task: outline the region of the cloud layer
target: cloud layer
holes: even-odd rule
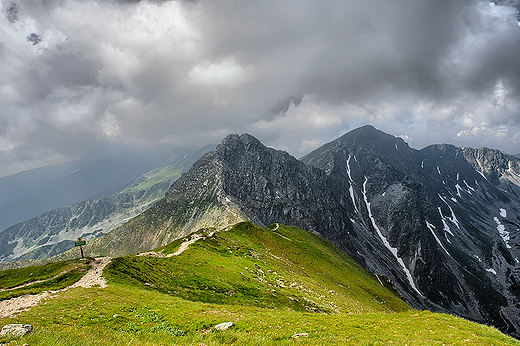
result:
[[[98,156],[110,151],[163,144],[176,148],[218,142],[229,133],[249,132],[269,144],[298,156],[362,124],[370,123],[383,130],[403,138],[417,148],[433,143],[446,142],[458,145],[495,147],[510,153],[520,153],[520,51],[519,0],[490,2],[473,0],[319,1],[152,1],[1,1],[0,28],[0,176],[35,166],[87,156]]]

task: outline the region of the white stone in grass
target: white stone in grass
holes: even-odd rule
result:
[[[291,337],[293,338],[308,337],[309,334],[307,333],[298,333],[296,334],[295,334]]]
[[[215,326],[214,327],[215,330],[225,330],[233,326],[233,322],[223,322],[225,323],[221,323]]]
[[[7,336],[7,335],[11,336],[20,337],[25,335],[33,330],[33,326],[29,324],[8,324],[4,326],[0,332],[0,336]]]

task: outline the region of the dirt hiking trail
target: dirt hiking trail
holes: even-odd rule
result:
[[[91,269],[76,283],[63,289],[56,291],[45,291],[36,295],[29,295],[13,298],[8,300],[0,301],[0,318],[10,317],[19,312],[26,311],[32,307],[38,305],[42,299],[52,298],[54,294],[77,287],[90,288],[97,285],[101,288],[107,288],[106,281],[102,276],[102,272],[106,265],[111,261],[111,257],[103,257],[101,258],[96,258],[90,263]],[[23,285],[15,288],[17,288],[24,286]]]

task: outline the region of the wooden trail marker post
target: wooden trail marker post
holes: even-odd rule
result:
[[[86,241],[84,239],[83,241],[81,237],[79,237],[77,242],[75,242],[75,245],[76,247],[79,246],[81,251],[81,257],[83,260],[84,256],[82,246],[85,245],[86,245]]]

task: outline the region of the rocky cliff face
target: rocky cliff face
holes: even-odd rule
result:
[[[352,229],[348,211],[340,202],[341,195],[337,193],[341,186],[335,187],[333,179],[329,177],[321,170],[304,164],[285,152],[267,148],[251,135],[232,135],[227,137],[214,154],[219,157],[222,164],[222,191],[226,199],[238,206],[250,220],[262,225],[268,225],[275,222],[294,225],[316,233],[321,233],[330,228]]]
[[[517,158],[519,155],[513,156],[507,155],[497,150],[485,148],[476,149],[470,148],[462,148],[465,157],[472,167],[494,185],[513,194],[518,197],[520,194],[520,166]]]
[[[412,149],[402,140],[367,126],[353,131],[307,155],[300,161],[284,152],[268,148],[250,135],[229,135],[216,149],[203,157],[171,187],[165,198],[135,219],[87,245],[87,254],[121,254],[145,251],[205,227],[223,228],[242,220],[250,220],[263,226],[277,222],[295,226],[320,234],[337,245],[369,270],[389,277],[412,306],[437,311],[454,313],[473,320],[494,325],[508,333],[518,336],[520,328],[520,264],[520,201],[517,183],[520,159],[487,149],[463,149],[448,145],[435,145],[419,150]]]
[[[518,272],[520,213],[520,200],[518,196],[518,158],[487,149],[463,149],[448,145],[435,145],[419,150],[411,149],[401,140],[367,126],[352,132],[304,157],[302,161],[323,169],[331,176],[348,184],[349,195],[355,208],[353,214],[363,221],[355,224],[355,235],[351,238],[364,266],[370,270],[388,275],[411,304],[417,307],[454,313],[476,321],[492,324],[509,333],[517,336],[520,329],[518,291],[513,277]],[[352,248],[343,247],[347,252],[352,253]]]

